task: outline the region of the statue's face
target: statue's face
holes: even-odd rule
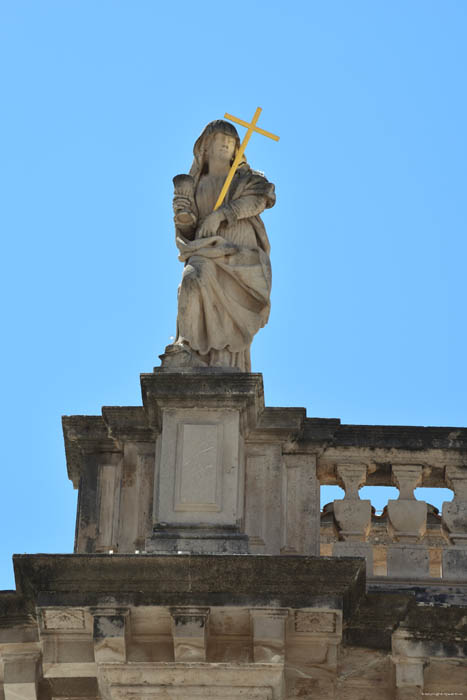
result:
[[[236,142],[233,137],[218,131],[212,138],[208,150],[208,159],[212,158],[222,160],[231,161],[235,152]]]

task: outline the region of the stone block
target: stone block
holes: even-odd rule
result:
[[[464,544],[467,546],[467,501],[458,501],[457,499],[451,502],[444,502],[442,508],[442,514],[443,524],[448,531],[451,542],[460,545]]]
[[[128,610],[115,608],[117,609],[95,609],[91,611],[94,618],[93,632],[94,646],[94,654],[96,663],[103,663],[126,662],[126,619],[128,615]]]
[[[126,700],[130,697],[136,697],[140,700],[150,700],[154,698],[166,700],[284,700],[284,668],[281,664],[229,663],[212,664],[194,661],[190,663],[184,662],[176,662],[169,664],[161,664],[133,663],[128,674],[117,664],[108,664],[101,671],[101,686],[104,690],[105,697],[111,700]]]
[[[452,547],[443,550],[442,555],[442,571],[443,579],[447,579],[465,581],[467,580],[467,547]]]
[[[421,545],[404,545],[392,545],[387,548],[387,573],[388,577],[406,579],[410,580],[420,578],[425,578],[429,577],[429,553],[428,548]]]
[[[255,609],[250,611],[252,621],[253,633],[253,657],[255,663],[284,663],[285,655],[285,623],[288,616],[288,610],[282,609]]]
[[[423,693],[424,679],[424,666],[423,661],[416,659],[407,661],[397,661],[395,665],[396,671],[396,696],[397,700],[417,700],[422,697]]]
[[[38,652],[11,653],[2,652],[3,670],[3,687],[5,700],[37,700],[37,686],[39,674],[39,662],[40,656]]]
[[[38,676],[38,669],[39,653],[3,653],[2,656],[3,666],[4,664],[3,679],[5,684],[10,685],[35,683]]]
[[[10,684],[4,683],[4,694],[5,700],[37,700],[37,683],[22,683]]]
[[[203,662],[206,661],[207,629],[207,623],[210,610],[204,607],[193,607],[189,608],[183,607],[171,609],[172,623],[172,629],[174,648],[174,657],[175,661],[183,661],[192,662],[199,661]]]
[[[343,541],[344,542],[335,542],[333,545],[333,556],[338,557],[361,557],[365,559],[367,576],[373,576],[373,548],[371,544],[363,542],[359,543]]]
[[[238,531],[235,527],[226,528],[200,526],[186,527],[159,527],[154,528],[152,536],[146,540],[145,549],[147,553],[188,554],[249,554],[249,540],[247,535]]]
[[[396,700],[421,700],[423,697],[423,690],[419,687],[405,687],[401,688],[397,688],[396,693]]]

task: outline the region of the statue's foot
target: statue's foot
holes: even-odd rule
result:
[[[167,369],[181,369],[197,367],[207,367],[207,365],[201,358],[198,353],[190,348],[186,341],[182,340],[166,347],[164,354],[160,355],[161,363],[161,367]]]

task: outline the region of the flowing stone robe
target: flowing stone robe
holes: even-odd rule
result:
[[[177,245],[180,251],[179,259],[186,263],[179,291],[176,343],[188,345],[207,366],[235,367],[244,371],[251,371],[250,346],[255,333],[268,322],[270,307],[271,271],[269,256],[270,246],[264,225],[259,215],[265,209],[273,206],[275,202],[274,185],[245,163],[238,168],[221,209],[227,219],[220,226],[216,236],[199,239],[198,234],[201,222],[212,212],[225,178],[207,174],[200,177],[195,192],[195,201],[198,212],[197,224],[190,230],[176,227]]]

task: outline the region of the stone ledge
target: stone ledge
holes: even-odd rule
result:
[[[335,419],[323,419],[307,418],[304,424],[303,441],[318,442],[326,440],[329,446],[348,446],[413,450],[439,449],[460,450],[467,450],[467,428],[457,427],[372,425],[341,424]]]
[[[265,407],[259,418],[257,425],[251,432],[248,439],[253,442],[261,442],[272,443],[277,442],[296,441],[300,436],[306,416],[306,409],[298,407]]]
[[[413,595],[405,594],[378,592],[380,593],[368,593],[356,612],[349,621],[344,633],[344,642],[349,645],[391,651],[392,636],[393,632],[405,617],[411,607],[415,607],[416,603]]]
[[[103,419],[107,427],[109,436],[119,442],[129,441],[140,442],[147,442],[154,441],[156,436],[155,432],[148,426],[146,413],[143,406],[131,406],[127,407],[115,406],[103,406],[102,411]]]
[[[381,593],[385,592],[393,594],[398,593],[404,595],[413,595],[417,603],[424,605],[435,606],[467,606],[467,581],[456,581],[433,578],[420,579],[415,582],[407,579],[393,579],[383,576],[373,576],[367,578],[367,588],[370,592]]]
[[[85,606],[101,604],[106,601],[121,605],[207,605],[290,607],[295,608],[320,606],[342,609],[345,616],[350,614],[365,594],[365,567],[363,561],[357,559],[322,557],[242,555],[111,555],[104,554],[49,555],[14,555],[14,567],[19,592],[39,606],[59,605]]]

